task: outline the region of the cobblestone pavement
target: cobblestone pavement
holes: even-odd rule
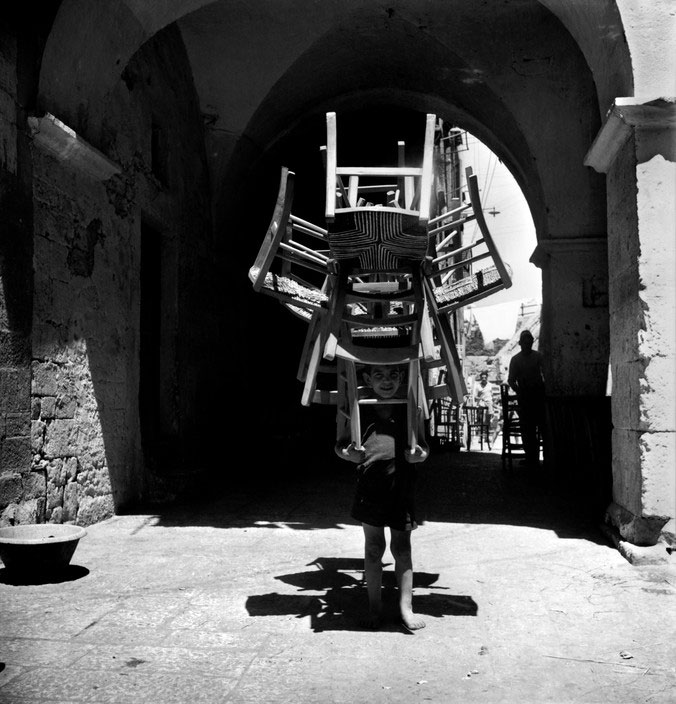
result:
[[[392,560],[386,553],[386,599],[392,617],[379,632],[361,629],[358,619],[366,598],[362,581],[362,533],[348,517],[353,479],[350,466],[276,480],[262,489],[213,490],[209,499],[112,519],[88,528],[64,577],[51,583],[21,584],[0,568],[0,701],[7,704],[96,702],[281,704],[491,703],[672,704],[676,701],[676,575],[672,562],[632,566],[598,529],[598,511],[588,511],[572,493],[563,496],[538,478],[502,471],[496,453],[463,452],[436,455],[421,467],[420,510],[426,522],[413,534],[415,577],[414,608],[426,618],[427,628],[412,634],[397,623]]]

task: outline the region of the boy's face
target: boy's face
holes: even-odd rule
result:
[[[403,380],[403,374],[402,370],[395,366],[373,366],[369,372],[364,372],[364,377],[368,386],[372,388],[375,394],[381,398],[392,398],[398,391]]]

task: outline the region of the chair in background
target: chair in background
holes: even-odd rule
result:
[[[431,437],[435,438],[440,448],[449,447],[452,449],[459,449],[461,445],[461,423],[459,406],[455,404],[448,398],[437,398],[432,403],[430,414],[430,423]]]
[[[471,447],[472,438],[475,437],[479,440],[480,448],[482,451],[485,442],[490,450],[491,445],[490,440],[490,425],[486,406],[465,406],[464,409],[466,428],[467,450],[470,451]]]
[[[500,389],[502,412],[502,460],[503,468],[509,467],[511,470],[513,458],[523,459],[525,456],[520,428],[517,397],[512,393],[508,384],[504,383],[500,385]]]

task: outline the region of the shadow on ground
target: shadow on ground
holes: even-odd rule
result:
[[[599,528],[608,499],[586,494],[588,489],[575,475],[552,477],[544,468],[535,472],[526,470],[516,464],[510,469],[504,467],[499,454],[488,452],[461,452],[434,453],[427,462],[419,466],[417,497],[418,517],[420,521],[531,526],[555,531],[560,538],[583,538],[607,545],[607,540]],[[213,480],[169,505],[146,507],[143,512],[157,514],[159,525],[170,526],[252,527],[271,530],[280,529],[314,530],[343,527],[354,522],[349,516],[354,484],[354,467],[348,463],[320,458],[310,464],[314,469],[249,468],[235,483],[231,477],[226,481]]]
[[[247,600],[246,607],[249,615],[257,617],[288,615],[303,618],[309,616],[311,627],[315,632],[344,630],[365,630],[358,614],[362,614],[367,599],[363,582],[363,559],[320,557],[307,565],[308,571],[276,576],[281,582],[297,587],[300,593],[291,595],[275,593],[250,596]],[[448,588],[438,584],[439,574],[416,572],[414,576],[415,600],[416,613],[437,618],[447,616],[476,616],[479,608],[471,596],[447,594]],[[394,572],[387,569],[390,565],[386,563],[383,575],[384,622],[379,630],[402,632],[409,632],[401,623],[399,616],[396,585]],[[320,592],[317,594],[307,594],[303,592]],[[418,593],[421,589],[428,593]]]
[[[28,572],[13,571],[5,567],[0,569],[0,583],[15,586],[57,584],[79,580],[89,574],[89,570],[83,566],[71,564],[60,570],[45,573],[41,572],[34,573]]]

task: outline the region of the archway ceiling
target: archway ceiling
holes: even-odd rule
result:
[[[599,212],[597,223],[574,222],[569,209],[557,203],[562,173],[576,174],[585,219],[593,209],[588,202],[591,177],[581,163],[599,125],[597,98],[591,74],[580,49],[558,19],[537,0],[513,0],[504,3],[449,0],[442,2],[397,2],[375,7],[372,2],[325,2],[314,4],[310,14],[306,2],[213,3],[182,18],[178,23],[193,67],[196,86],[211,129],[210,153],[218,155],[214,182],[228,190],[227,174],[241,170],[307,114],[377,101],[435,112],[473,132],[504,159],[524,189],[540,231],[553,230],[567,236],[603,229],[604,212]],[[559,164],[559,173],[540,169],[537,162]],[[244,136],[247,148],[237,150]]]
[[[135,51],[151,34],[175,19],[186,47],[206,124],[215,194],[221,193],[244,142],[246,159],[262,154],[280,137],[310,113],[374,102],[435,112],[473,132],[505,160],[527,195],[541,236],[576,236],[604,231],[605,209],[601,180],[581,163],[600,124],[598,96],[585,56],[559,19],[538,0],[481,1],[477,0],[397,0],[381,5],[369,0],[327,0],[309,5],[305,0],[239,0],[155,2],[134,0],[87,3],[82,0],[64,0],[43,63],[40,93],[47,110],[54,105],[73,126],[92,129],[96,101],[105,105],[105,97]],[[81,125],[82,105],[89,102],[89,125]],[[573,19],[575,28],[585,19],[578,9]],[[561,14],[566,3],[546,2]],[[571,197],[579,205],[572,214],[569,206]],[[102,26],[117,28],[101,37]],[[614,7],[614,3],[602,1],[596,7]],[[561,189],[562,173],[570,184]]]

